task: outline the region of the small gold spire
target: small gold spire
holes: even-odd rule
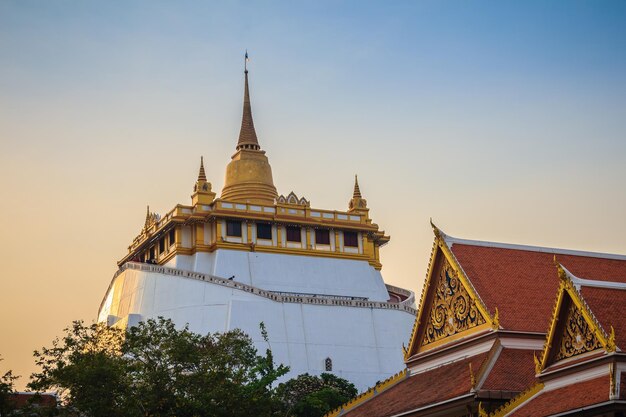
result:
[[[207,181],[207,179],[203,163],[203,158],[201,155],[201,161],[199,171],[198,178],[194,186],[194,192],[191,197],[192,199],[192,205],[205,204],[211,204],[215,197],[215,193],[212,192],[212,187],[211,183]]]
[[[146,216],[144,226],[144,228],[148,228],[149,224],[150,224],[151,217],[150,212],[149,205],[147,205]]]
[[[150,210],[149,205],[147,205],[146,216],[144,227],[142,230],[142,233],[146,231],[154,224],[160,220],[160,216],[156,213],[151,213]]]
[[[207,181],[207,177],[206,176],[204,167],[203,162],[203,156],[201,156],[201,162],[199,170],[198,181]]]
[[[355,173],[355,181],[353,194],[353,198],[362,198],[358,182],[358,177]]]
[[[366,213],[370,210],[367,207],[367,202],[362,196],[358,182],[358,178],[355,174],[355,181],[354,186],[353,195],[349,203],[349,212],[353,212],[358,211]]]

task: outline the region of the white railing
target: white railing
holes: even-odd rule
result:
[[[393,293],[404,296],[406,298],[403,300],[399,302],[406,305],[410,306],[414,305],[415,301],[415,295],[412,291],[399,287],[388,284],[385,285],[389,293]]]
[[[412,303],[407,303],[410,297],[399,303],[370,301],[357,297],[352,297],[315,295],[293,294],[269,291],[235,281],[211,275],[150,264],[131,262],[127,262],[120,267],[113,277],[110,285],[107,291],[107,296],[115,279],[115,278],[128,269],[143,271],[194,279],[250,293],[279,302],[324,305],[400,310],[415,315],[416,309],[411,307]],[[412,294],[412,292],[396,287],[390,286],[396,293],[408,293]],[[106,299],[106,295],[102,302]]]

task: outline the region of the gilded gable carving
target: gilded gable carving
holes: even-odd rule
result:
[[[287,196],[281,195],[277,198],[277,203],[280,204],[296,205],[305,206],[310,206],[310,202],[303,197],[299,198],[292,190]]]
[[[575,303],[571,303],[568,312],[559,348],[555,355],[555,361],[568,358],[587,352],[601,348],[602,344],[585,319],[580,308],[576,307]]]
[[[446,259],[438,273],[435,291],[432,301],[430,314],[426,318],[427,322],[422,342],[423,346],[486,323],[485,319],[478,309],[475,300],[471,298],[458,276]]]

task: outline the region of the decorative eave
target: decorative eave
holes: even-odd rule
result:
[[[616,352],[614,327],[611,327],[610,334],[606,332],[598,321],[576,286],[574,282],[577,278],[568,271],[557,261],[555,255],[555,264],[560,281],[559,287],[553,310],[550,326],[546,338],[540,359],[536,358],[535,362],[537,375],[541,373],[551,365],[548,362],[550,359],[555,339],[560,335],[557,333],[560,316],[563,315],[563,306],[566,295],[570,299],[574,306],[580,310],[585,320],[589,325],[591,330],[600,342],[606,353]]]
[[[435,237],[432,250],[425,282],[422,291],[418,312],[413,328],[408,349],[405,349],[405,362],[408,362],[411,357],[420,351],[418,339],[421,339],[424,321],[427,310],[424,304],[433,280],[433,275],[438,253],[442,253],[458,276],[462,284],[467,291],[470,297],[474,300],[479,311],[483,316],[487,323],[459,333],[452,335],[440,342],[447,343],[460,338],[476,333],[491,329],[495,331],[501,328],[498,311],[497,307],[492,315],[464,271],[462,267],[451,250],[446,240],[446,236],[431,220],[431,224]],[[427,350],[437,345],[434,344],[423,350]]]
[[[482,409],[482,404],[479,404],[479,417],[504,417],[519,406],[535,396],[540,393],[544,386],[542,382],[537,382],[521,393],[490,414],[486,412]]]
[[[381,393],[396,385],[400,382],[409,377],[410,375],[407,369],[401,371],[381,382],[375,385],[375,386],[360,394],[356,397],[348,402],[324,415],[324,417],[337,417],[346,413],[363,404],[372,398]]]

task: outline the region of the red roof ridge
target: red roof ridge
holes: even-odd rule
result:
[[[595,252],[568,249],[544,247],[538,246],[485,241],[466,239],[454,237],[446,234],[440,229],[438,229],[446,243],[451,247],[456,244],[506,249],[527,251],[534,252],[552,253],[556,254],[589,257],[626,261],[626,255]]]

